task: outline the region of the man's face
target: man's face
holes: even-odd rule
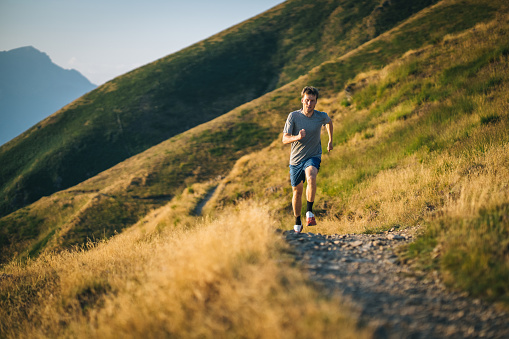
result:
[[[316,97],[315,95],[309,94],[305,94],[302,98],[303,110],[305,113],[309,113],[313,112],[317,102]]]

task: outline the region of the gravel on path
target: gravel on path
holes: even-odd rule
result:
[[[305,269],[309,272],[310,279],[323,289],[324,293],[338,293],[359,311],[361,323],[367,323],[375,327],[374,338],[509,338],[509,314],[482,300],[471,298],[464,293],[455,292],[445,288],[438,276],[420,275],[407,265],[401,263],[394,253],[394,249],[413,240],[415,236],[415,228],[401,231],[396,231],[374,234],[326,235],[308,233],[298,234],[292,231],[283,232],[284,238],[290,245],[297,261]]]

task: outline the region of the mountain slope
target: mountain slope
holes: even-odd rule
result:
[[[82,97],[32,128],[21,136],[0,148],[0,215],[5,215],[44,196],[79,183],[133,155],[194,126],[206,122],[295,79],[330,58],[353,49],[389,28],[418,10],[434,2],[430,0],[408,1],[392,0],[381,6],[378,0],[345,0],[308,2],[301,0],[290,0],[265,13],[183,50],[115,79]]]
[[[495,20],[459,34],[446,36],[441,42],[412,51],[383,69],[358,74],[350,84],[348,93],[332,93],[319,100],[317,108],[334,114],[336,146],[332,153],[324,155],[320,171],[314,210],[319,220],[319,226],[303,230],[325,234],[374,233],[411,227],[421,232],[420,237],[399,253],[401,261],[413,264],[418,276],[437,279],[454,289],[459,289],[473,296],[509,305],[509,262],[507,258],[509,242],[509,112],[509,73],[508,12],[505,6]],[[290,149],[277,140],[269,147],[241,158],[218,187],[205,209],[211,213],[219,208],[236,203],[239,196],[267,202],[274,214],[280,217],[284,228],[292,229],[291,196],[286,165]],[[267,166],[265,159],[284,159],[284,164]]]
[[[139,206],[167,175],[182,175],[180,185],[169,180],[161,186],[177,193],[172,197],[157,196],[163,206],[145,215],[132,227],[106,241],[89,242],[81,248],[60,253],[48,252],[26,262],[14,261],[0,268],[0,336],[4,337],[220,337],[226,334],[238,337],[340,337],[365,338],[394,336],[467,336],[507,337],[507,319],[509,264],[507,259],[509,244],[509,50],[509,5],[501,1],[494,19],[405,52],[383,68],[367,68],[346,81],[338,71],[334,80],[348,85],[348,91],[324,90],[317,107],[332,114],[335,124],[335,150],[323,156],[316,205],[319,225],[305,230],[323,234],[287,236],[301,248],[287,248],[278,229],[292,229],[288,172],[289,147],[281,145],[281,127],[290,107],[299,106],[299,91],[303,84],[312,84],[340,69],[339,64],[365,63],[373,46],[390,46],[410,28],[422,28],[425,21],[437,24],[436,15],[459,9],[448,1],[421,13],[385,36],[317,68],[302,78],[216,119],[162,143],[67,191],[58,192],[0,220],[2,227],[15,229],[30,223],[55,227],[41,236],[40,247],[47,250],[74,232],[94,232],[111,220],[128,217],[127,208],[115,208],[131,198],[132,206]],[[355,300],[338,298],[329,290],[333,286],[355,293],[353,298],[369,299],[370,312],[359,312]],[[221,183],[209,205],[210,216],[193,217],[194,208],[216,184]],[[326,285],[327,292],[308,281],[310,272]],[[215,172],[194,177],[199,165]],[[30,229],[25,228],[22,240],[30,247]],[[253,124],[274,133],[273,138],[258,132]],[[394,264],[393,249],[404,264]],[[501,304],[490,304],[477,298],[482,297]],[[413,242],[406,249],[396,244],[408,242]],[[227,174],[225,178],[209,177],[218,173]],[[113,207],[114,218],[104,212]],[[418,237],[400,241],[411,233]],[[352,235],[361,232],[386,234]],[[9,224],[17,215],[21,222]],[[444,289],[444,283],[457,290]],[[296,264],[294,257],[305,259]]]
[[[75,99],[92,90],[96,87],[76,70],[66,70],[54,64],[47,55],[30,46],[15,49],[8,51],[0,52],[0,104],[0,145],[10,140]]]
[[[46,248],[59,248],[110,235],[133,224],[151,209],[170,203],[176,205],[184,189],[198,183],[204,183],[229,173],[234,163],[242,156],[270,145],[278,136],[288,112],[299,106],[299,92],[303,86],[310,83],[322,87],[323,97],[333,101],[353,79],[355,73],[379,67],[381,60],[397,59],[410,48],[417,48],[426,42],[426,37],[440,39],[448,34],[485,18],[493,10],[486,12],[479,11],[477,2],[467,3],[460,1],[441,3],[421,12],[391,31],[338,58],[333,59],[312,70],[309,74],[260,98],[237,108],[229,113],[172,138],[70,189],[62,191],[0,219],[0,238],[4,260],[11,257],[13,253],[34,256]],[[336,140],[349,140],[356,132],[364,130],[369,124],[355,120],[356,115],[352,115],[353,121],[337,131]],[[450,14],[458,12],[458,5],[464,9],[462,16],[457,18],[462,24],[450,21]],[[252,190],[238,190],[232,200],[252,195]],[[287,201],[283,199],[277,209],[288,208]],[[182,220],[192,213],[187,211],[178,217]],[[496,4],[500,12],[507,10],[502,4]],[[285,170],[286,166],[283,161],[277,170]],[[339,109],[335,107],[329,111],[334,116]],[[332,197],[342,191],[331,190]],[[405,44],[395,43],[404,40]],[[275,167],[268,172],[273,173]]]

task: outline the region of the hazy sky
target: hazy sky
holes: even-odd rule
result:
[[[263,12],[284,1],[280,0],[135,0],[0,0],[0,52],[26,46],[32,46],[49,55],[53,62],[66,69],[75,68],[95,84],[99,85],[121,74],[170,54]]]

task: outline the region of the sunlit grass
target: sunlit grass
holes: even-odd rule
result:
[[[329,234],[336,233],[371,233],[396,228],[421,226],[424,234],[404,255],[425,269],[439,269],[446,283],[476,295],[506,302],[508,291],[503,287],[507,274],[506,242],[508,227],[504,212],[508,203],[509,161],[509,119],[509,86],[508,57],[504,30],[508,22],[502,17],[488,24],[479,25],[474,31],[446,38],[443,43],[413,51],[380,71],[360,74],[353,80],[355,93],[351,105],[343,105],[345,93],[319,100],[318,109],[334,113],[336,147],[329,155],[324,149],[315,203],[318,225],[304,231]],[[289,149],[274,143],[267,149],[249,156],[237,164],[217,193],[216,201],[231,202],[236,193],[249,190],[251,196],[268,202],[281,217],[283,230],[292,227],[291,196],[286,165]],[[274,164],[269,167],[262,162],[264,158],[281,159],[282,166]],[[246,178],[257,178],[251,184]]]
[[[0,270],[0,337],[137,337],[141,336],[214,337],[328,337],[333,336],[358,337],[354,314],[337,299],[326,299],[292,266],[287,248],[274,230],[293,228],[288,167],[289,149],[278,138],[287,113],[299,104],[297,93],[304,82],[336,81],[341,84],[339,91],[325,87],[317,108],[330,113],[335,122],[335,149],[330,153],[324,152],[315,205],[318,225],[305,231],[327,234],[381,232],[392,228],[421,227],[422,236],[399,255],[425,271],[436,269],[447,284],[478,296],[508,303],[507,268],[509,153],[509,79],[506,35],[508,18],[502,13],[496,21],[479,25],[473,30],[433,41],[433,45],[414,49],[382,69],[374,68],[347,79],[345,74],[363,66],[363,61],[374,57],[360,52],[343,64],[331,62],[278,91],[247,104],[215,120],[162,143],[77,186],[73,195],[69,190],[45,199],[2,220],[5,230],[20,231],[19,247],[8,253],[22,259],[42,253],[40,257],[26,262],[11,262]],[[51,253],[43,249],[59,248],[65,238],[89,226],[91,233],[133,215],[122,227],[136,223],[121,234],[77,251]],[[197,205],[216,184],[217,189],[199,217],[193,214]],[[355,83],[353,98],[347,99],[342,87],[345,83]],[[421,34],[423,15],[413,21]],[[164,196],[168,200],[146,203],[156,196]],[[390,48],[403,48],[405,40],[392,39],[399,44]],[[379,57],[390,54],[385,48]],[[458,7],[447,7],[447,14]]]
[[[352,312],[340,299],[320,296],[297,269],[291,267],[291,260],[280,253],[287,247],[275,232],[275,222],[266,206],[243,203],[235,209],[229,209],[217,219],[199,219],[187,230],[164,226],[159,228],[150,226],[152,222],[160,224],[163,219],[154,215],[121,235],[83,250],[44,255],[24,265],[12,263],[4,268],[0,282],[0,336],[5,337],[106,337],[151,338],[172,336],[183,337],[318,338],[336,337],[353,338],[369,337],[369,330],[358,328]]]
[[[76,186],[79,190],[92,191],[102,196],[82,215],[63,213],[60,223],[50,223],[42,208],[31,209],[27,218],[42,218],[40,230],[23,236],[26,243],[17,242],[23,221],[14,222],[8,217],[0,219],[0,240],[5,258],[18,257],[32,251],[49,233],[55,231],[50,242],[59,242],[59,228],[67,230],[69,225],[78,230],[63,243],[68,245],[85,241],[89,238],[107,237],[128,227],[152,209],[160,207],[191,185],[227,176],[236,161],[247,154],[264,148],[277,138],[287,113],[300,105],[298,94],[304,85],[313,84],[321,89],[320,105],[330,101],[323,109],[331,114],[336,121],[335,145],[364,141],[379,142],[378,149],[370,152],[384,155],[378,162],[364,166],[373,154],[365,157],[366,161],[351,163],[359,169],[339,183],[335,182],[322,189],[331,196],[350,194],[355,185],[385,169],[394,167],[401,157],[402,147],[410,154],[424,148],[439,149],[444,146],[436,142],[436,127],[431,124],[425,133],[402,128],[398,133],[413,135],[415,140],[408,141],[409,136],[388,139],[377,131],[385,122],[398,122],[415,118],[434,105],[450,109],[443,101],[457,90],[452,85],[442,86],[438,78],[441,70],[456,67],[455,61],[464,59],[449,57],[457,46],[457,39],[450,34],[442,45],[441,37],[470,27],[478,22],[494,18],[496,8],[502,14],[508,5],[499,0],[480,5],[477,0],[440,2],[403,21],[399,21],[417,9],[414,4],[401,3],[380,16],[374,14],[365,6],[354,15],[375,15],[377,24],[369,30],[371,34],[382,27],[388,28],[399,22],[397,27],[365,43],[364,23],[350,21],[348,30],[340,32],[335,28],[345,17],[352,21],[354,12],[339,10],[328,14],[327,35],[339,34],[348,38],[324,42],[328,49],[320,51],[330,56],[308,54],[281,72],[298,77],[295,81],[232,110],[216,119],[190,129],[130,158]],[[170,85],[161,79],[154,81],[163,72],[168,71],[169,63],[179,56],[173,55],[131,73],[69,107],[71,113],[57,115],[45,123],[59,130],[58,119],[71,119],[73,133],[85,133],[86,138],[75,144],[60,140],[37,143],[51,159],[46,161],[40,158],[23,172],[19,157],[37,153],[36,147],[22,144],[31,151],[13,151],[5,158],[6,185],[0,207],[5,213],[22,199],[33,201],[32,186],[41,194],[55,190],[54,181],[59,177],[63,178],[63,188],[70,184],[64,177],[89,176],[96,165],[110,163],[137,153],[163,135],[167,137],[178,131],[166,124],[176,122],[178,129],[196,124],[204,118],[197,108],[189,108],[200,98],[219,98],[213,92],[229,86],[212,86],[215,91],[192,90],[212,79],[200,72],[184,77],[191,82],[180,98],[188,104],[172,107],[171,112],[191,110],[193,123],[179,113],[185,124],[165,115],[162,124],[157,118],[136,120],[136,114],[150,109],[152,118],[165,113]],[[322,15],[338,4],[332,1],[317,7],[315,12],[302,10],[295,1],[283,4],[266,18],[259,17],[183,51],[184,55],[194,58],[208,48],[215,49],[206,55],[221,53],[221,42],[231,34],[256,25],[259,20],[273,20],[287,10],[294,16],[292,8],[312,16]],[[469,90],[471,96],[496,90],[503,82],[496,69],[487,78],[471,80],[468,84],[482,84]],[[101,152],[101,161],[90,161],[78,151],[90,148],[103,150],[112,141],[117,149]],[[346,99],[342,92],[351,81],[356,82],[354,96],[365,96],[365,107],[358,101]],[[247,187],[228,198],[233,204],[236,199],[261,194]],[[146,139],[127,132],[128,119],[136,131],[149,131]],[[304,39],[311,39],[309,27],[296,23]],[[220,106],[205,104],[205,110],[210,120]],[[462,8],[461,20],[450,20],[446,13],[455,13],[457,8]],[[473,57],[483,61],[482,54],[465,45]],[[129,138],[120,134],[118,128],[119,116]],[[56,164],[70,153],[74,158],[61,166]],[[282,55],[294,57],[294,49],[285,47]],[[220,99],[227,107],[240,98]],[[265,81],[256,73],[254,82],[240,82],[247,85]],[[73,119],[70,115],[79,115],[93,109],[85,118]],[[301,69],[324,62],[306,74]],[[501,48],[488,61],[506,54]],[[101,126],[96,134],[87,132],[91,126]],[[62,204],[75,205],[72,200],[62,196]],[[128,92],[129,100],[121,100],[120,109],[117,100]],[[53,130],[45,130],[42,137],[56,135]],[[64,151],[60,152],[56,146],[61,141],[65,143]],[[165,93],[151,91],[155,83]],[[478,104],[470,105],[467,99],[463,104],[469,110]],[[289,80],[287,76],[279,74],[280,83]],[[108,142],[98,141],[97,134],[107,138]],[[355,8],[360,5],[350,0],[347,5]],[[207,75],[217,67],[205,67]],[[437,114],[440,123],[447,114]],[[156,125],[158,133],[151,133],[152,125]],[[151,95],[139,94],[148,88]],[[240,81],[234,76],[236,91]],[[17,250],[10,246],[9,242],[19,245]],[[422,60],[427,52],[431,60]],[[277,210],[284,204],[278,199]],[[443,53],[438,51],[434,46],[441,46]],[[417,6],[427,6],[425,0]],[[16,171],[21,175],[9,176]],[[189,59],[181,58],[177,64]],[[277,25],[287,26],[278,20]],[[375,0],[371,6],[379,6]]]

